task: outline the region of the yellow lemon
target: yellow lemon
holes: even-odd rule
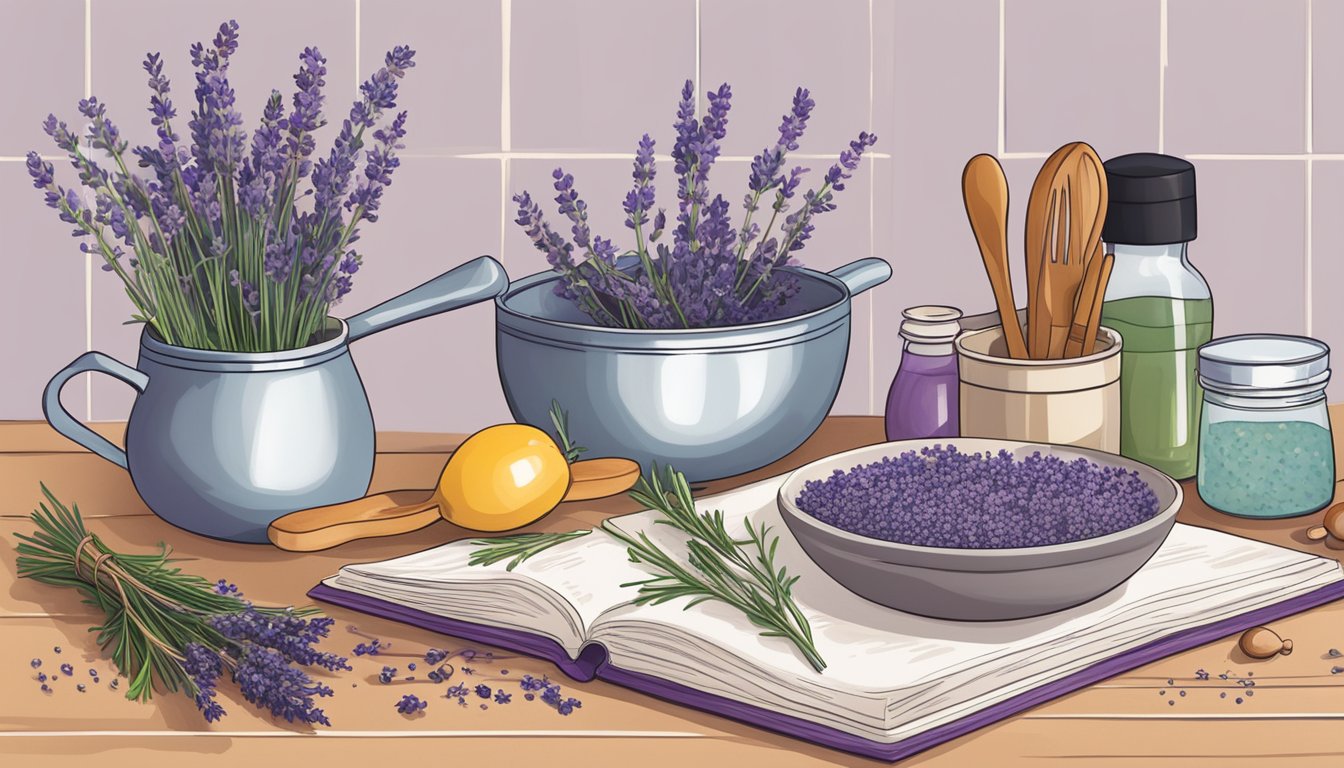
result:
[[[461,527],[479,531],[504,531],[523,526],[538,520],[558,505],[565,496],[571,481],[569,465],[556,443],[544,432],[534,427],[518,424],[502,424],[487,428],[471,436],[454,452],[441,476],[438,491],[444,505],[441,511],[444,518]]]

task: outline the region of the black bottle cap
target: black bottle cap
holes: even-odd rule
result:
[[[1108,188],[1108,208],[1102,234],[1104,242],[1135,245],[1155,245],[1185,242],[1195,239],[1197,232],[1197,221],[1194,165],[1183,159],[1155,153],[1135,153],[1112,158],[1104,163]]]

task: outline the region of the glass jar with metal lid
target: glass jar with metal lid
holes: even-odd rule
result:
[[[1328,346],[1308,337],[1277,335],[1244,335],[1215,340],[1200,347],[1198,354],[1199,382],[1205,390],[1200,425],[1197,485],[1200,497],[1212,508],[1232,515],[1261,518],[1291,517],[1315,512],[1331,503],[1335,485],[1334,453],[1324,391],[1330,376]]]

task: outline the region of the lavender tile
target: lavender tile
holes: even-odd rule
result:
[[[723,143],[725,153],[751,156],[775,140],[781,115],[788,111],[796,86],[808,87],[817,105],[800,148],[806,153],[837,154],[862,130],[871,130],[868,4],[865,0],[832,0],[826,3],[792,3],[785,9],[775,0],[740,0],[736,2],[701,3],[701,92],[730,82],[734,95],[728,133]],[[675,104],[669,95],[667,116]]]
[[[511,128],[513,150],[633,151],[642,133],[660,131],[674,121],[679,88],[695,71],[695,0],[665,0],[655,3],[636,3],[614,0],[515,0],[511,7]]]
[[[1190,258],[1210,284],[1215,304],[1214,334],[1220,336],[1254,332],[1297,333],[1305,332],[1305,161],[1196,161],[1199,203],[1199,238],[1190,245]]]
[[[409,152],[461,153],[500,150],[502,54],[501,4],[495,0],[461,0],[451,3],[427,3],[416,0],[381,0],[362,4],[360,28],[361,41],[360,62],[365,73],[373,70],[393,46],[406,43],[416,50],[416,67],[404,78],[398,108],[410,111],[409,134],[404,142]]]
[[[1336,355],[1344,354],[1344,302],[1340,302],[1340,286],[1344,286],[1344,264],[1338,257],[1338,244],[1344,241],[1344,221],[1337,213],[1344,208],[1344,161],[1315,161],[1312,170],[1312,265],[1310,277],[1312,304],[1311,334],[1329,344]],[[1333,402],[1344,400],[1344,377],[1335,375],[1328,390],[1329,400]]]
[[[73,110],[84,92],[84,4],[79,0],[51,0],[47,3],[28,0],[0,0],[0,17],[6,21],[0,28],[0,70],[8,74],[5,89],[5,109],[0,112],[0,155],[19,156],[32,149],[47,154],[55,151],[40,125],[47,114],[57,110]]]
[[[1339,153],[1344,151],[1344,48],[1337,44],[1344,36],[1344,0],[1316,0],[1311,4],[1312,40],[1312,85],[1313,151]]]
[[[1157,149],[1159,120],[1160,8],[1159,0],[1145,0],[1120,3],[1087,3],[1068,0],[1031,0],[1007,4],[1005,18],[1006,149],[1011,152],[1048,152],[1070,141],[1086,140],[1104,156]]]
[[[406,159],[385,198],[383,218],[365,229],[359,245],[366,260],[350,298],[332,313],[346,318],[479,256],[498,254],[500,181],[498,161],[433,158]],[[351,350],[370,399],[378,429],[389,430],[472,432],[489,424],[511,421],[496,374],[493,303],[486,302],[393,328],[355,344]]]
[[[1295,153],[1305,150],[1306,55],[1306,0],[1170,0],[1168,8],[1168,64],[1166,76],[1166,151],[1176,153]]]
[[[9,365],[0,380],[0,419],[42,419],[41,396],[49,377],[85,351],[85,257],[78,249],[78,241],[68,235],[70,226],[59,221],[55,212],[44,206],[41,193],[32,188],[23,163],[0,162],[0,231],[5,232],[6,278],[0,281],[0,321],[4,328],[2,348]],[[65,386],[63,402],[68,410],[81,419],[87,415],[85,377],[78,377]]]
[[[903,309],[916,305],[933,304],[956,306],[967,315],[990,311],[996,306],[965,211],[959,182],[966,158],[911,152],[889,160],[877,160],[875,211],[875,254],[886,258],[894,265],[894,279],[874,292],[873,347],[873,372],[877,412],[884,410],[886,393],[899,365],[902,343],[898,334]],[[1009,187],[1009,213],[1008,238],[1011,275],[1019,307],[1026,304],[1023,234],[1026,203],[1042,160],[1013,159],[1002,161]]]
[[[875,150],[894,155],[905,153],[924,155],[938,162],[928,169],[942,178],[943,170],[958,169],[973,153],[994,151],[997,143],[998,107],[998,4],[996,0],[914,3],[880,0],[873,5],[874,86],[874,125],[879,137]]]
[[[268,0],[232,0],[225,9],[213,4],[185,3],[172,0],[118,0],[92,3],[92,92],[108,105],[109,114],[132,145],[149,142],[154,136],[147,111],[149,94],[141,64],[147,51],[162,52],[178,112],[176,132],[186,136],[195,83],[188,50],[191,43],[212,39],[220,23],[233,18],[239,22],[239,49],[231,59],[230,78],[248,129],[254,128],[272,88],[282,91],[288,104],[302,49],[316,45],[327,58],[325,113],[331,124],[317,134],[318,152],[325,154],[357,92],[354,40],[355,0],[295,0],[279,3]],[[57,115],[72,120],[77,116],[74,103]],[[367,76],[376,62],[361,62]]]

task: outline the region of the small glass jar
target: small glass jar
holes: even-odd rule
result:
[[[1312,338],[1277,335],[1245,335],[1216,340],[1199,348],[1199,378],[1204,394],[1200,426],[1197,486],[1200,497],[1212,508],[1235,516],[1258,518],[1292,517],[1312,513],[1327,506],[1333,498],[1335,483],[1334,451],[1324,391],[1330,376],[1328,346]]]
[[[938,437],[954,437],[959,435],[959,386],[958,363],[953,344],[960,330],[961,311],[953,307],[930,305],[909,308],[904,311],[899,333],[905,341],[897,373],[889,390],[885,415],[885,430],[888,441]]]

